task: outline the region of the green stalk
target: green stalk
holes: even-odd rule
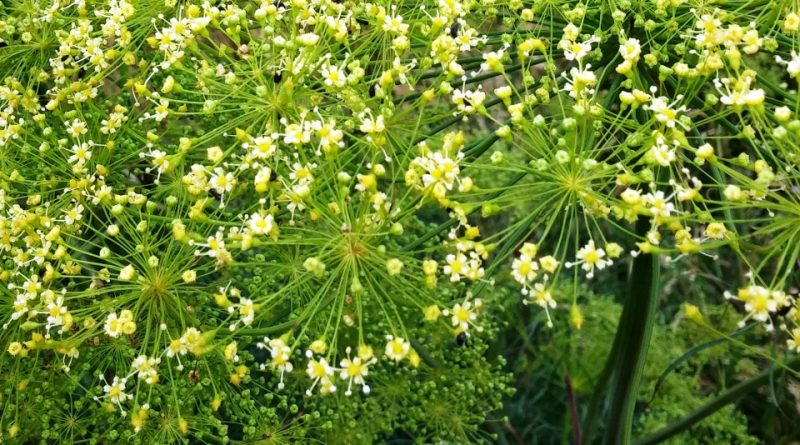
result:
[[[594,387],[588,410],[583,428],[583,436],[582,445],[587,445],[591,443],[591,439],[594,435],[596,424],[604,397],[606,388],[613,372],[614,366],[614,359],[618,354],[619,344],[621,340],[620,336],[615,336],[615,338],[605,364]]]
[[[614,342],[619,346],[614,357],[614,370],[609,391],[609,408],[605,435],[603,443],[607,445],[628,445],[631,441],[631,432],[636,398],[652,333],[659,292],[659,264],[657,255],[642,253],[634,259],[629,282],[629,289]],[[640,217],[636,225],[636,234],[643,235],[648,231],[650,224],[648,218]]]
[[[613,370],[613,363],[612,358],[616,356],[618,348],[619,339],[615,337],[609,355],[594,387],[586,418],[583,427],[583,436],[580,445],[588,443],[593,435],[597,417],[603,397],[602,397]],[[609,93],[603,105],[605,109],[609,109],[616,95]],[[616,91],[619,87],[621,83],[621,78],[616,78],[608,92]],[[602,73],[605,75],[606,71]]]
[[[769,381],[775,371],[775,367],[773,366],[747,381],[741,382],[695,410],[680,420],[658,431],[635,442],[635,445],[651,445],[661,442],[687,430],[707,417],[752,391]],[[786,364],[787,368],[800,369],[800,358],[796,358]]]

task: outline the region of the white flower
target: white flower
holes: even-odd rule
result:
[[[250,149],[249,154],[253,159],[266,159],[274,155],[276,151],[276,147],[271,136],[260,136],[255,138],[254,138],[252,143],[245,143],[241,145],[246,149]]]
[[[362,119],[359,129],[361,132],[369,134],[375,134],[383,132],[385,130],[384,119],[383,115],[378,115],[376,119],[370,114],[368,110],[362,113],[358,116]]]
[[[64,220],[67,225],[71,225],[78,221],[82,219],[84,208],[82,204],[79,204],[74,207],[66,211],[65,210],[65,215]]]
[[[633,38],[629,38],[624,44],[620,45],[619,50],[620,55],[622,56],[624,60],[633,62],[638,61],[641,53],[641,49],[640,44],[638,39]]]
[[[774,326],[771,315],[784,308],[791,307],[794,303],[793,299],[784,292],[779,290],[771,290],[761,286],[753,284],[739,289],[736,295],[726,291],[724,295],[726,299],[734,299],[744,303],[744,308],[748,313],[745,318],[738,323],[741,328],[750,318],[765,324],[766,331],[774,331]]]
[[[333,378],[335,369],[329,364],[325,358],[320,358],[319,360],[311,359],[309,360],[306,371],[307,375],[312,379],[312,384],[310,388],[306,390],[306,394],[310,396],[317,384],[320,384],[320,392],[324,394],[335,392],[337,388],[333,383],[332,378]]]
[[[435,152],[429,152],[414,159],[405,175],[406,181],[408,184],[422,190],[436,199],[442,201],[453,187],[459,178],[460,170],[459,163],[464,156],[462,152],[455,153],[455,157],[451,157],[446,149]],[[418,182],[421,174],[422,183]]]
[[[587,277],[591,279],[594,275],[595,268],[602,270],[602,269],[613,264],[613,260],[605,259],[607,253],[601,248],[596,248],[593,240],[590,240],[586,245],[577,252],[576,256],[578,260],[575,264],[581,264],[583,270],[587,272]]]
[[[408,354],[410,349],[410,345],[404,338],[400,337],[395,337],[391,335],[387,336],[388,341],[385,348],[385,352],[386,356],[395,361],[398,362],[402,361]]]
[[[654,193],[649,193],[643,196],[643,200],[648,207],[648,209],[654,218],[658,219],[670,216],[674,212],[675,208],[673,203],[668,201],[663,191],[657,191]]]
[[[358,356],[351,359],[349,356],[351,351],[349,347],[346,350],[348,357],[340,361],[340,370],[341,368],[340,378],[348,381],[348,386],[345,395],[350,396],[352,393],[352,384],[362,385],[362,391],[367,395],[370,391],[370,387],[365,382],[365,378],[368,374],[368,367],[375,361],[374,357],[368,360],[364,360]]]
[[[329,86],[333,86],[339,88],[343,87],[346,83],[347,79],[347,75],[343,69],[335,65],[333,65],[328,62],[326,62],[322,67],[320,71],[323,77],[325,85]]]
[[[277,389],[284,389],[284,375],[286,372],[290,372],[294,369],[292,363],[290,362],[291,352],[291,348],[281,339],[271,339],[264,337],[263,341],[256,344],[259,349],[268,349],[270,353],[271,357],[270,367],[280,372],[280,381]],[[262,370],[266,369],[267,365],[262,363],[260,366]]]
[[[152,161],[157,170],[158,176],[155,181],[155,183],[159,183],[160,175],[170,170],[170,163],[166,152],[159,150],[153,150],[148,153],[143,153],[139,156],[147,156],[152,158]],[[148,167],[147,172],[152,171]]]
[[[665,141],[661,138],[657,138],[654,144],[651,146],[650,153],[657,164],[665,167],[670,165],[670,163],[674,161],[676,157],[675,150],[665,143]]]
[[[344,133],[340,130],[336,129],[336,122],[332,119],[326,123],[323,121],[313,121],[311,125],[319,139],[320,143],[320,147],[328,153],[333,146],[344,147],[343,137]]]
[[[550,292],[543,283],[536,283],[529,294],[530,301],[536,304],[544,309],[546,314],[548,327],[553,327],[553,323],[548,309],[554,309],[557,305]],[[527,303],[528,299],[524,302]]]
[[[403,23],[403,17],[400,15],[393,15],[385,14],[384,21],[382,27],[384,31],[396,34],[406,34],[409,28],[408,24]]]
[[[664,124],[669,128],[674,128],[676,124],[679,112],[685,111],[685,105],[678,108],[673,108],[676,103],[669,103],[667,97],[661,96],[652,99],[650,105],[645,105],[644,108],[649,110],[654,113],[657,121]],[[683,97],[678,94],[678,101]]]
[[[152,385],[157,382],[159,377],[157,367],[160,362],[160,359],[153,357],[148,357],[145,355],[139,355],[134,360],[131,366],[140,379],[144,380],[148,385]]]
[[[107,317],[104,325],[104,329],[107,335],[114,338],[118,337],[122,334],[129,335],[134,333],[136,328],[133,313],[129,310],[126,309],[121,311],[119,315],[116,313],[110,313]]]
[[[477,318],[477,312],[482,306],[482,302],[479,298],[472,302],[465,299],[463,303],[456,303],[451,310],[446,310],[442,313],[446,316],[451,314],[451,322],[458,332],[463,332],[467,331],[470,325],[474,325],[474,322]],[[483,329],[476,327],[479,332]]]
[[[81,135],[86,134],[87,130],[86,123],[78,119],[74,119],[72,122],[67,125],[67,131],[72,137],[76,139],[80,137]]]
[[[460,280],[462,275],[466,272],[468,259],[464,254],[459,252],[460,253],[447,255],[446,260],[446,264],[443,269],[445,274],[450,275],[450,281],[455,282]]]
[[[576,99],[594,94],[594,90],[592,87],[597,83],[596,75],[590,70],[591,66],[587,64],[585,68],[581,69],[574,67],[570,70],[570,75],[567,79],[567,84],[563,89],[568,92],[570,96]]]
[[[536,279],[539,266],[537,262],[531,256],[521,253],[519,258],[514,259],[512,263],[512,274],[516,281],[523,285],[526,285]]]
[[[245,298],[241,298],[239,302],[239,312],[241,319],[242,323],[246,326],[251,325],[254,320],[255,311],[254,302],[250,299]]]
[[[756,106],[763,104],[765,96],[764,90],[760,89],[751,89],[753,78],[746,76],[734,81],[728,78],[718,79],[714,78],[714,85],[721,94],[720,101],[723,104],[735,107]]]
[[[315,168],[316,168],[316,164],[308,164],[294,163],[292,167],[293,169],[289,176],[290,179],[302,185],[306,185],[314,181],[314,177],[312,173]]]
[[[309,143],[311,138],[310,124],[306,122],[299,124],[290,124],[285,127],[284,142],[291,145],[299,145]]]
[[[64,325],[64,316],[68,313],[67,309],[64,305],[64,300],[63,296],[58,296],[55,301],[50,301],[47,305],[47,319],[46,330],[50,330],[52,327]]]
[[[790,338],[787,339],[787,347],[792,350],[796,353],[800,353],[800,328],[793,328],[790,333]]]
[[[317,34],[309,32],[310,33],[305,33],[299,36],[298,39],[303,45],[308,47],[316,45],[320,38]]]
[[[272,214],[268,214],[264,215],[260,212],[254,212],[250,217],[248,222],[248,226],[250,230],[253,234],[260,235],[270,234],[273,230],[274,218]]]
[[[467,114],[473,114],[480,110],[487,95],[482,90],[480,85],[476,90],[465,90],[457,89],[453,91],[452,103],[456,105],[459,112]]]
[[[220,167],[216,167],[209,183],[209,184],[215,191],[221,195],[232,190],[237,182],[232,172],[226,172]]]
[[[29,312],[30,309],[28,305],[29,299],[25,294],[18,294],[15,299],[13,306],[14,311],[11,316],[11,320],[17,320],[25,314]]]
[[[787,66],[787,71],[791,77],[796,78],[800,77],[800,55],[795,51],[791,51],[791,59],[787,61],[783,59],[779,56],[775,56],[776,61],[781,64]]]
[[[591,44],[597,42],[597,38],[592,38],[584,42],[568,41],[561,41],[558,46],[563,49],[565,58],[570,61],[574,60],[580,62],[591,52]]]
[[[124,412],[121,406],[122,403],[133,398],[133,395],[125,393],[126,388],[127,378],[124,377],[114,376],[113,380],[111,384],[106,383],[102,389],[111,402],[119,406],[122,411]]]

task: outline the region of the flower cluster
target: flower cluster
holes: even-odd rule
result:
[[[534,313],[552,327],[567,317],[578,330],[584,322],[576,290],[585,281],[602,286],[632,257],[655,254],[666,263],[710,264],[737,293],[723,295],[741,311],[800,353],[800,317],[796,299],[800,206],[800,125],[798,101],[800,18],[793,5],[781,5],[768,15],[744,3],[697,6],[684,1],[565,3],[481,0],[372,1],[39,0],[0,5],[0,351],[0,368],[14,370],[13,376],[0,375],[0,430],[9,431],[26,420],[20,409],[31,383],[43,386],[57,375],[75,395],[89,398],[74,406],[107,416],[92,429],[102,430],[130,413],[130,429],[159,444],[228,434],[222,426],[241,423],[252,438],[265,405],[324,404],[334,392],[374,394],[389,381],[418,385],[428,371],[461,355],[488,369],[469,349],[494,322],[496,281],[515,280],[524,301],[545,310]],[[461,348],[430,354],[425,349],[453,336]],[[211,436],[202,421],[192,421],[205,414],[219,424]],[[465,443],[467,438],[443,435],[436,440]],[[47,441],[28,430],[24,440]]]

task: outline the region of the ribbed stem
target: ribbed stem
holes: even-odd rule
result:
[[[597,423],[601,409],[602,402],[605,400],[606,388],[613,372],[613,368],[619,347],[620,337],[616,335],[607,359],[604,366],[595,384],[589,406],[584,423],[582,445],[587,445],[591,443]]]
[[[628,445],[631,441],[631,432],[636,398],[652,333],[659,292],[659,264],[657,255],[641,253],[634,259],[629,282],[629,288],[617,332],[615,342],[619,347],[616,353],[614,370],[609,391],[609,408],[604,439],[603,443],[607,445]],[[636,231],[639,236],[646,234],[650,227],[650,220],[641,216],[636,225]]]

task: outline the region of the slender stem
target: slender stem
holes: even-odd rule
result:
[[[581,436],[580,422],[575,395],[569,374],[565,374],[564,378],[564,382],[567,394],[568,406],[569,406],[572,435],[572,445],[580,445],[582,441]]]

